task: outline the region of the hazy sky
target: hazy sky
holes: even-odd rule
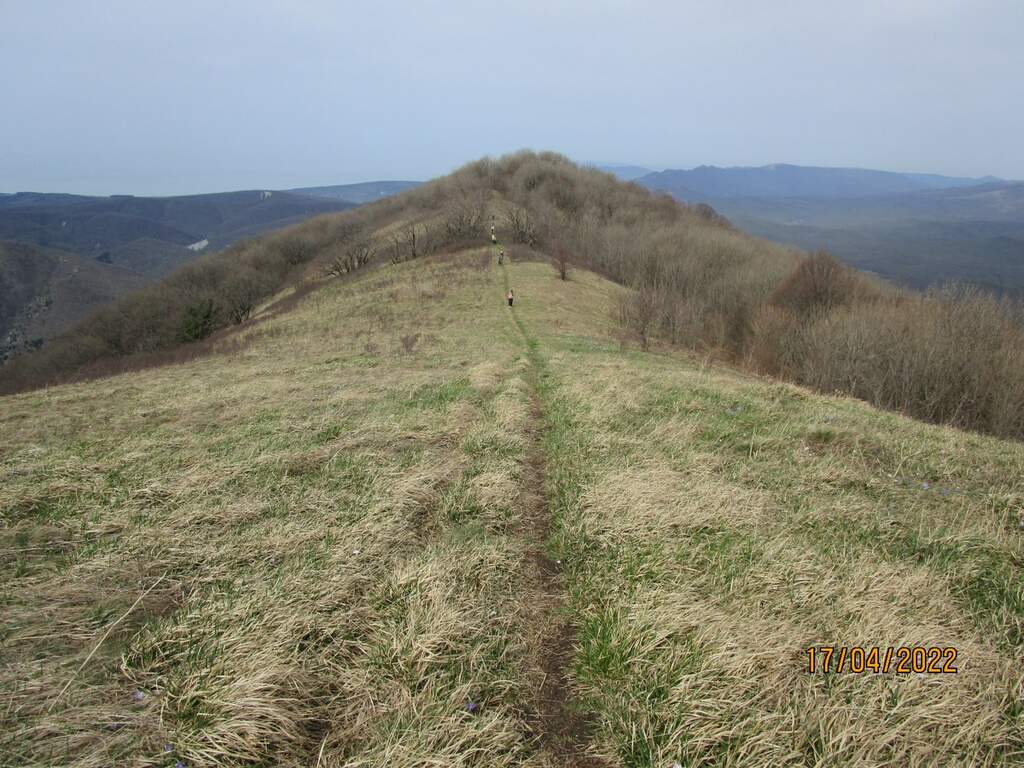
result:
[[[786,162],[1024,178],[1024,0],[523,0],[496,2],[273,0],[0,0],[0,191],[165,194],[261,187],[275,188],[389,178],[426,179],[480,156],[525,148],[558,150],[578,160],[631,163],[660,168]]]

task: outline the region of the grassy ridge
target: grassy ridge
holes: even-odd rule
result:
[[[1024,759],[1022,686],[1024,446],[916,422],[865,405],[704,365],[690,356],[624,350],[611,316],[624,290],[579,268],[564,282],[548,264],[515,262],[502,272],[485,251],[466,251],[373,270],[309,294],[288,312],[265,312],[226,353],[186,363],[5,398],[0,409],[0,614],[0,764],[138,765],[555,765],[533,737],[526,618],[530,567],[521,530],[530,382],[541,404],[553,557],[562,562],[568,619],[576,628],[573,701],[594,715],[591,750],[612,765],[1012,765]],[[956,646],[957,675],[809,675],[804,650],[820,644]],[[518,329],[501,299],[506,277],[517,296]]]

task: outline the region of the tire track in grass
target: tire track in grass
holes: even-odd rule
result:
[[[569,670],[576,646],[576,629],[565,617],[565,591],[560,564],[546,553],[547,544],[552,532],[552,517],[545,491],[547,469],[542,440],[545,428],[543,404],[539,392],[539,381],[545,365],[537,341],[530,336],[513,306],[508,308],[525,344],[529,363],[527,382],[530,398],[522,497],[522,524],[527,567],[524,606],[530,650],[529,674],[535,698],[535,711],[528,719],[538,743],[556,764],[581,768],[607,768],[607,762],[589,752],[593,720],[573,705]],[[501,265],[505,296],[510,288],[507,267]]]

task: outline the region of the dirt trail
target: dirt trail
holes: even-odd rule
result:
[[[523,601],[530,652],[530,684],[535,693],[535,711],[530,718],[530,725],[539,743],[555,765],[577,768],[608,768],[608,763],[588,752],[593,721],[571,705],[572,693],[569,674],[576,640],[575,628],[564,617],[564,589],[560,563],[547,555],[546,546],[552,531],[552,519],[545,492],[546,460],[542,444],[544,428],[543,410],[537,387],[541,363],[535,348],[513,306],[511,313],[529,351],[530,369],[528,379],[530,398],[529,420],[526,431],[527,446],[521,503],[523,511],[522,524],[527,568]],[[506,294],[509,286],[507,269],[502,267]]]

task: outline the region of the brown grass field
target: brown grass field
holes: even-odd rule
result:
[[[352,280],[327,281],[286,312],[266,312],[215,356],[0,399],[0,766],[565,766],[1000,766],[1024,764],[1024,445],[922,423],[857,402],[753,377],[656,344],[646,353],[621,338],[613,317],[622,288],[578,268],[563,282],[548,263],[518,262],[497,268],[490,250],[472,250],[361,272]],[[957,674],[809,673],[807,648],[829,646],[955,647]],[[514,312],[502,300],[508,284],[517,292]]]

